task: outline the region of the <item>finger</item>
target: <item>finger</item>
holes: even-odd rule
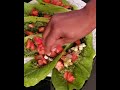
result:
[[[45,30],[43,34],[43,40],[45,40],[50,31],[51,27],[51,22],[49,22],[45,28]]]
[[[73,39],[65,38],[61,38],[57,40],[56,41],[54,45],[53,45],[51,49],[54,50],[54,47],[55,49],[58,45],[63,46],[66,44],[74,42]]]
[[[51,31],[48,35],[45,40],[45,50],[46,54],[49,53],[50,53],[51,49],[51,48],[55,43],[56,41],[59,37],[59,32],[57,32],[53,31],[55,32]]]

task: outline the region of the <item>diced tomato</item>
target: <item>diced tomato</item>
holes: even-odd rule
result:
[[[63,51],[63,47],[59,45],[57,46],[56,47],[56,53],[58,53],[58,54],[62,52]]]
[[[70,74],[69,72],[67,81],[71,83],[76,79],[74,77],[71,72]]]
[[[25,34],[28,35],[33,35],[33,32],[29,31],[25,31]]]
[[[43,59],[43,63],[46,64],[47,64],[47,60],[45,59]]]
[[[37,48],[38,53],[43,55],[44,53],[45,55],[45,50],[43,44],[39,44]]]
[[[46,3],[50,3],[51,0],[42,0]]]
[[[59,1],[57,0],[51,0],[51,4],[57,5],[55,4]]]
[[[67,70],[64,74],[64,79],[67,80],[68,74]]]
[[[78,59],[78,55],[76,53],[72,53],[72,62],[74,62]]]
[[[71,8],[71,6],[67,5],[62,6],[67,9]]]
[[[41,65],[46,65],[47,64],[47,60],[43,59],[39,59],[41,60],[38,60],[38,65],[43,66]]]
[[[40,60],[44,59],[43,55],[36,55],[35,58],[35,60],[39,60],[42,59]]]
[[[50,56],[50,57],[54,57],[58,55],[57,54],[55,51],[51,51]]]
[[[38,16],[39,14],[38,10],[34,9],[33,9],[31,13],[32,16]]]
[[[46,54],[45,53],[45,50],[38,50],[38,53],[42,55]]]
[[[52,17],[50,15],[46,14],[45,13],[44,18],[46,18],[50,19]]]
[[[40,65],[40,66],[44,65],[44,62],[42,60],[38,60],[38,65]]]
[[[34,39],[34,41],[37,45],[42,44],[42,39],[39,37],[36,36],[32,39]]]
[[[64,6],[63,2],[60,6],[64,7],[62,6]]]
[[[26,48],[29,49],[30,49],[31,45],[31,40],[29,38],[27,41]]]
[[[30,46],[31,50],[35,50],[35,46],[33,42],[31,40]]]
[[[64,67],[64,63],[63,65],[62,61],[58,61],[55,67],[58,71],[62,70]]]
[[[63,56],[62,55],[61,60],[65,61],[66,57],[67,56]]]
[[[46,27],[41,27],[37,30],[42,33],[43,31],[44,33],[45,28]]]
[[[62,5],[62,1],[61,3],[60,1],[56,3],[56,5],[61,6]]]
[[[30,28],[34,28],[34,25],[33,24],[29,24],[28,27]]]
[[[64,79],[68,81],[70,83],[72,83],[75,79],[72,73],[67,71],[64,73]]]
[[[76,45],[80,45],[81,44],[80,40],[76,40],[78,41],[75,41]]]

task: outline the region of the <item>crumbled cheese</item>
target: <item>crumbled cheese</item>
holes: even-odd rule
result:
[[[50,58],[49,57],[45,55],[44,58],[46,59]]]
[[[72,62],[71,63],[72,59],[68,59],[68,60],[64,62],[64,66],[67,67],[74,64]]]
[[[49,61],[53,61],[53,59],[49,57],[48,59]]]
[[[77,45],[74,49],[74,51],[78,51],[78,47]]]
[[[85,47],[87,46],[83,43],[79,45],[79,50],[83,50],[84,46]]]
[[[71,50],[74,50],[75,48],[76,47],[72,47]]]
[[[71,50],[76,51],[78,51],[78,48],[80,47],[76,46],[74,47],[72,47]]]

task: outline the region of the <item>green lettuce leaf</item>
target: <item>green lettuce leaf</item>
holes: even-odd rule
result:
[[[51,15],[55,14],[56,13],[68,12],[69,10],[62,7],[50,4],[39,3],[33,4],[28,3],[24,3],[24,16],[29,16],[33,8],[35,8],[40,12],[45,13]]]
[[[26,16],[28,17],[24,17],[24,23],[29,22],[34,22],[32,23],[39,22],[44,22],[48,23],[50,21],[46,18],[42,17],[30,16]]]
[[[77,6],[73,5],[72,5],[66,0],[62,0],[62,3],[65,5],[71,5],[73,8],[73,10],[78,10]],[[43,2],[43,0],[37,0],[38,2],[44,4],[48,5],[52,5],[53,4]],[[59,6],[57,7],[62,7],[60,6]],[[55,4],[54,6],[56,6]],[[63,6],[63,8],[64,8],[64,7]]]
[[[34,62],[36,61],[34,59],[30,61],[25,64],[24,65],[24,86],[27,87],[34,86],[35,85],[42,80],[46,78],[46,77],[51,71],[55,66],[58,60],[60,59],[64,52],[63,52],[57,56],[53,61],[46,65],[40,68],[37,67]],[[64,50],[66,50],[71,47],[71,44],[68,44],[65,48]]]
[[[94,55],[95,57],[95,52],[92,45],[92,34],[90,34],[86,36],[84,40],[86,44],[86,46],[79,57],[79,59],[73,64],[74,68],[73,70],[73,74],[75,78],[75,81],[72,83],[67,83],[67,81],[63,78],[63,74],[62,74],[59,72],[54,68],[52,74],[52,82],[56,90],[67,90],[80,89],[82,88],[86,80],[88,80],[88,79],[90,76],[92,68],[93,61]]]

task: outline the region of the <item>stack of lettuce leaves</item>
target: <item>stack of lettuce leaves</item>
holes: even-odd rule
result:
[[[93,61],[95,54],[95,52],[93,48],[92,41],[92,33],[91,33],[85,37],[84,38],[84,42],[86,45],[86,46],[79,56],[79,59],[73,64],[74,68],[73,69],[73,73],[76,79],[75,80],[73,83],[67,83],[67,82],[59,72],[54,68],[57,63],[64,53],[64,52],[65,51],[72,47],[73,44],[72,43],[65,45],[65,47],[63,52],[56,57],[55,57],[53,61],[46,65],[40,68],[36,66],[35,62],[37,61],[34,59],[31,60],[24,64],[24,86],[27,87],[34,86],[42,80],[44,80],[51,71],[52,71],[52,74],[51,79],[54,86],[56,90],[71,90],[75,89],[80,90],[83,86],[85,83],[85,81],[89,79],[92,69]],[[71,11],[67,9],[62,7],[46,3],[45,4],[42,0],[38,0],[38,3],[34,4],[26,3],[24,3],[24,23],[34,22],[33,23],[39,22],[42,23],[47,23],[50,21],[46,18],[42,17],[30,16],[30,13],[33,8],[35,8],[41,12],[46,13],[52,15],[56,14],[57,13],[62,13]],[[34,55],[36,52],[37,51],[30,52],[25,48],[25,44],[29,38],[31,39],[35,36],[43,37],[42,36],[42,34],[36,34],[34,35],[24,36],[24,57],[34,57]],[[70,4],[65,0],[63,0],[63,3],[68,4]],[[74,6],[73,6],[75,11],[77,8]]]

